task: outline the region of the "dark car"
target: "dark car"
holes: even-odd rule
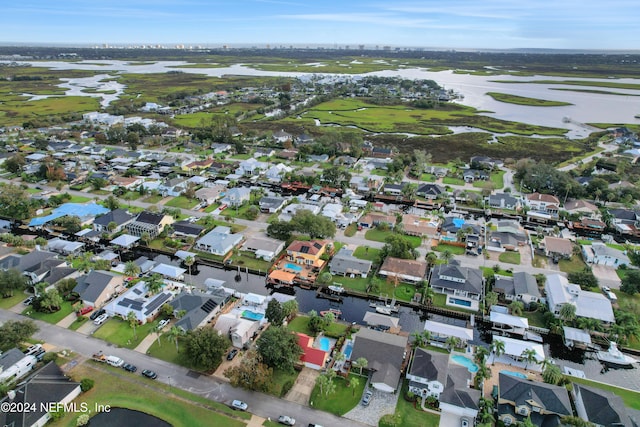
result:
[[[42,361],[46,352],[44,348],[40,348],[38,351],[32,354],[36,359],[38,361]]]
[[[134,365],[128,363],[124,363],[122,366],[122,368],[129,372],[135,372],[137,371],[137,367]]]
[[[145,369],[140,373],[144,376],[151,379],[155,379],[157,378],[157,374],[153,371]]]
[[[100,309],[100,310],[95,311],[90,315],[90,319],[93,320],[94,320],[103,314],[107,313],[106,312],[104,309]]]
[[[22,302],[26,306],[31,305],[33,302],[35,298],[34,296],[30,296]]]
[[[227,358],[227,360],[230,361],[234,359],[238,352],[238,350],[237,349],[233,349],[228,353]]]

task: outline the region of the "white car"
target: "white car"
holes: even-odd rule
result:
[[[106,313],[99,316],[93,321],[94,325],[98,326],[103,324],[108,318],[109,317]]]
[[[611,291],[609,287],[605,286],[602,286],[602,290],[605,294],[606,293]]]
[[[233,400],[231,404],[231,407],[236,410],[245,411],[247,410],[248,406],[245,402],[238,400]]]
[[[280,417],[279,415],[278,422],[281,424],[289,426],[294,426],[296,421],[295,419],[285,415],[281,415]]]
[[[27,348],[27,349],[25,352],[26,355],[34,355],[39,352],[42,348],[42,345],[40,344],[34,344]]]
[[[164,319],[160,321],[157,328],[159,330],[163,329],[164,327],[170,323],[170,320],[168,319]]]

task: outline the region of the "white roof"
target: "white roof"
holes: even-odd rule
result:
[[[252,293],[247,293],[244,297],[244,302],[247,303],[251,304],[260,305],[264,303],[266,299],[266,296]]]
[[[494,323],[498,323],[515,327],[520,328],[529,328],[528,319],[521,317],[511,315],[493,311],[490,311],[490,321]]]
[[[189,252],[188,251],[178,250],[174,255],[182,260],[184,260],[188,257],[192,257],[195,261],[196,255],[197,254]]]
[[[591,339],[590,334],[582,330],[566,326],[563,327],[565,339],[567,340],[590,344],[592,343]]]
[[[544,361],[545,357],[544,349],[542,344],[529,341],[524,341],[501,336],[497,335],[493,335],[493,340],[499,340],[505,343],[505,354],[509,356],[516,357],[521,357],[524,350],[527,349],[533,349],[536,353],[538,362]]]
[[[473,339],[473,329],[447,324],[429,320],[428,319],[425,323],[424,329],[430,331],[433,335],[447,336],[451,336],[459,338],[459,339],[468,341]]]
[[[120,246],[125,247],[129,247],[139,240],[140,240],[140,238],[132,235],[127,234],[123,234],[118,237],[112,240],[110,243]]]
[[[218,279],[212,278],[209,278],[205,279],[204,284],[207,288],[214,287],[222,287],[226,282],[227,281]]]
[[[555,309],[556,306],[564,304],[573,304],[576,308],[576,316],[591,318],[611,323],[615,322],[615,319],[611,303],[603,294],[596,292],[583,291],[579,286],[569,283],[567,279],[559,274],[551,274],[547,276],[545,288],[551,309]]]
[[[392,317],[387,315],[371,312],[366,312],[364,316],[363,321],[369,325],[391,327],[397,328],[399,324],[399,318]]]
[[[176,279],[180,278],[186,271],[185,269],[175,266],[161,263],[154,267],[151,271],[153,273],[157,273],[169,277]]]

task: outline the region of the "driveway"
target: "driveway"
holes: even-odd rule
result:
[[[442,411],[440,415],[440,419],[439,426],[446,427],[451,427],[460,426],[461,424],[461,418],[463,418],[458,415],[453,413]]]
[[[620,289],[621,281],[617,274],[615,269],[610,266],[601,265],[597,264],[592,264],[592,271],[594,275],[598,279],[600,286],[607,286],[613,289]]]
[[[291,389],[284,398],[289,401],[297,403],[301,405],[308,405],[311,394],[316,382],[316,380],[320,374],[319,371],[306,367],[304,367],[297,377],[296,381]]]
[[[394,414],[398,399],[400,393],[387,393],[374,389],[370,389],[374,392],[369,406],[365,407],[360,404],[344,415],[345,418],[373,426],[377,426],[381,417],[387,414]]]

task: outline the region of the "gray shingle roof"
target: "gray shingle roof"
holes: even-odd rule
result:
[[[130,215],[126,210],[122,209],[115,209],[103,215],[96,217],[93,223],[99,225],[106,227],[110,222],[115,222],[119,226],[124,224],[133,219],[133,215]]]
[[[95,302],[99,297],[108,285],[116,276],[112,273],[100,271],[93,271],[88,274],[77,279],[77,284],[74,288],[74,292],[77,292],[83,300]]]
[[[465,408],[478,409],[478,403],[481,396],[480,390],[472,389],[467,386],[467,381],[470,380],[470,374],[467,368],[460,366],[456,366],[450,365],[448,371],[444,390],[439,399],[443,403],[447,403],[459,407]]]
[[[439,287],[470,292],[477,294],[482,294],[483,280],[482,271],[478,269],[473,269],[451,264],[440,264],[433,271],[431,279],[431,287]],[[464,282],[459,282],[442,278],[439,276],[444,276],[456,278],[463,280],[464,278]]]
[[[407,337],[362,328],[355,336],[351,360],[355,360],[363,356],[368,362],[368,368],[374,371],[372,378],[372,382],[381,382],[395,389],[398,385],[400,377],[400,371],[403,361],[403,357],[408,339]]]
[[[447,370],[449,363],[449,355],[440,353],[429,352],[422,348],[416,348],[411,365],[408,373],[417,377],[423,378],[429,381],[434,381],[436,380],[444,386],[446,382]]]
[[[622,400],[619,396],[607,391],[575,383],[573,383],[574,390],[580,397],[587,414],[588,421],[598,425],[624,427],[636,427],[632,421]]]
[[[572,414],[572,408],[566,388],[549,384],[519,378],[501,373],[499,373],[499,386],[500,394],[499,399],[514,402],[516,406],[525,405],[530,406],[528,402],[534,402],[542,407],[547,412],[554,413],[562,416]]]

